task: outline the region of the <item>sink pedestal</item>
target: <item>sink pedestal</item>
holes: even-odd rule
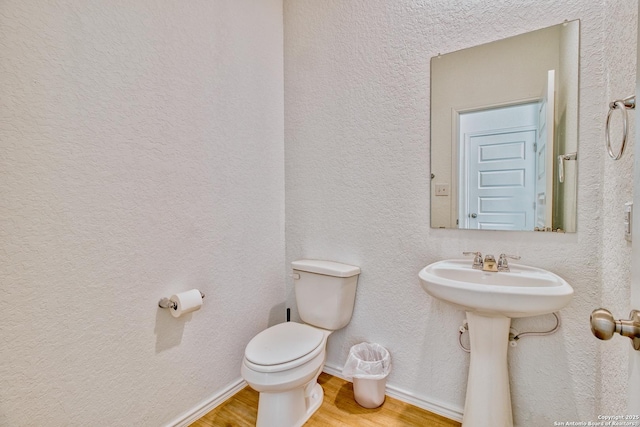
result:
[[[463,421],[463,427],[512,427],[513,423],[507,362],[507,353],[511,319],[552,313],[566,306],[572,298],[573,288],[560,276],[542,269],[510,263],[510,271],[488,272],[473,268],[468,260],[443,260],[431,264],[421,270],[419,276],[423,289],[432,296],[466,311],[471,344],[470,364]]]
[[[510,328],[511,318],[498,315],[490,317],[471,312],[466,312],[469,330],[470,342],[470,363],[462,427],[512,427],[513,423],[511,403],[507,360],[508,340]]]

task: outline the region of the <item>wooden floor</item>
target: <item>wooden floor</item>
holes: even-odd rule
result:
[[[437,415],[387,396],[383,405],[375,409],[366,409],[358,405],[353,398],[353,388],[352,383],[322,372],[318,380],[325,392],[324,400],[320,408],[303,426],[308,427],[365,427],[374,426],[397,427],[460,427],[460,423]],[[197,427],[251,427],[255,426],[258,402],[258,394],[248,386],[190,426]]]

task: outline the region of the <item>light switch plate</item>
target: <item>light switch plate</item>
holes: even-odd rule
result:
[[[449,194],[449,184],[435,184],[436,196],[448,196]]]
[[[633,202],[629,202],[625,204],[624,223],[625,239],[631,243],[632,237],[632,224],[633,206]]]

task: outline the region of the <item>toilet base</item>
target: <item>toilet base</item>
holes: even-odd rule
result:
[[[305,391],[306,387],[301,387],[285,392],[272,393],[262,392],[259,395],[259,400],[257,422],[256,427],[271,427],[275,426],[290,427],[300,427],[318,410],[322,403],[324,396],[324,391],[320,385],[316,381],[307,397],[305,397]]]

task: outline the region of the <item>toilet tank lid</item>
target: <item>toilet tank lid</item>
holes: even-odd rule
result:
[[[360,274],[361,271],[359,267],[331,261],[305,259],[305,260],[292,261],[292,266],[293,270],[302,271],[338,277],[349,277]]]

